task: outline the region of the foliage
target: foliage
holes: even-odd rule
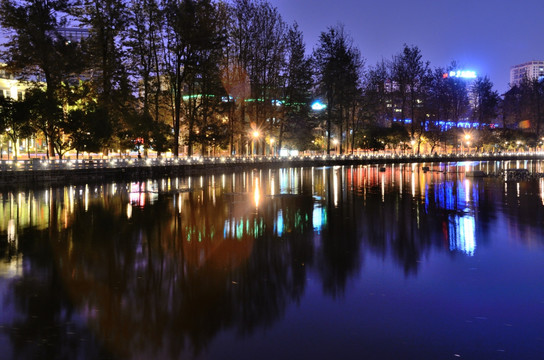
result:
[[[513,87],[505,94],[503,105],[503,111],[505,126],[512,128],[517,127],[524,130],[530,130],[538,137],[542,135],[542,128],[544,124],[544,81],[536,79],[532,80],[525,78],[520,84]]]
[[[62,84],[69,81],[73,75],[79,73],[83,70],[82,57],[79,45],[68,41],[61,35],[59,28],[66,24],[65,18],[69,9],[69,2],[65,0],[43,1],[16,1],[6,0],[0,4],[0,22],[3,27],[13,30],[6,44],[6,50],[1,54],[8,62],[7,69],[16,73],[19,77],[32,83],[34,88],[39,88],[43,90],[35,90],[31,102],[44,104],[42,108],[34,106],[33,111],[36,118],[35,127],[43,132],[49,144],[48,156],[54,156],[55,144],[62,143],[61,134],[58,125],[64,120],[62,112],[58,110],[62,101],[58,92]]]
[[[68,114],[68,119],[63,128],[65,135],[69,137],[71,147],[75,149],[79,152],[101,152],[108,143],[113,131],[113,127],[108,117],[108,112],[103,108],[96,105],[85,110],[79,109],[72,111]]]
[[[405,44],[402,52],[393,58],[391,66],[391,75],[392,81],[396,84],[392,84],[392,90],[400,101],[401,119],[410,119],[410,134],[413,139],[417,130],[422,131],[426,112],[423,108],[424,101],[431,81],[431,73],[428,62],[423,61],[420,49],[416,46],[409,46]]]
[[[492,123],[497,117],[499,100],[500,100],[499,94],[493,90],[493,84],[487,76],[485,77],[478,77],[472,87],[472,91],[475,104],[473,115],[474,120],[475,120],[481,124],[487,123],[488,124]]]
[[[344,124],[347,120],[353,104],[358,98],[360,86],[360,72],[363,66],[363,61],[359,51],[352,43],[352,41],[342,25],[334,27],[329,27],[327,31],[321,33],[318,45],[313,54],[315,65],[315,71],[318,93],[326,99],[327,105],[326,133],[327,141],[327,153],[330,153],[330,142],[332,135],[332,125],[335,124],[335,132],[339,139],[343,139]]]
[[[22,100],[16,101],[9,98],[0,97],[0,128],[5,129],[6,133],[14,144],[20,139],[31,136],[33,132],[30,122],[30,109],[27,101]],[[13,148],[13,156],[18,156],[16,145]]]
[[[197,152],[208,154],[220,148],[239,154],[249,150],[250,132],[257,129],[263,135],[257,143],[257,152],[265,154],[265,141],[276,140],[278,148],[315,149],[317,144],[330,151],[331,138],[338,140],[340,152],[360,146],[370,149],[385,147],[396,150],[414,144],[413,150],[418,152],[424,142],[432,152],[439,146],[456,148],[459,144],[459,129],[447,130],[453,123],[455,128],[460,122],[501,123],[507,129],[518,129],[525,146],[533,146],[542,135],[544,120],[544,82],[527,79],[507,92],[502,101],[488,77],[480,77],[469,87],[466,80],[443,75],[460,68],[457,63],[432,69],[417,46],[405,45],[391,60],[382,60],[364,72],[364,60],[343,25],[329,27],[321,33],[311,57],[307,57],[303,35],[297,25],[287,26],[276,8],[267,1],[253,0],[214,1],[210,0],[54,0],[50,1],[6,0],[0,4],[0,25],[9,31],[2,55],[7,61],[7,70],[16,74],[29,88],[24,102],[1,100],[1,119],[13,140],[43,134],[49,146],[49,156],[62,156],[71,147],[80,151],[104,151],[135,146],[135,140],[140,138],[146,150],[171,151],[179,157],[182,141],[187,147],[187,156]],[[481,130],[472,142],[475,147],[499,149],[511,133]],[[82,41],[69,41],[62,36],[61,28],[77,25],[89,32]],[[319,98],[328,106],[321,112],[312,111],[309,104]]]
[[[299,29],[296,23],[288,30],[287,41],[288,55],[286,73],[286,85],[284,90],[283,115],[279,117],[278,136],[278,147],[282,148],[284,138],[288,146],[296,149],[305,150],[311,148],[315,139],[315,135],[313,130],[317,125],[314,117],[310,116],[310,106],[312,94],[312,68],[311,59],[305,56],[305,47],[302,33]]]

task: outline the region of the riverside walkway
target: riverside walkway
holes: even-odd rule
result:
[[[61,185],[86,182],[120,180],[137,180],[162,177],[238,171],[257,169],[299,167],[346,166],[371,164],[378,165],[401,163],[419,163],[479,161],[530,160],[539,160],[544,159],[544,152],[507,152],[503,153],[451,154],[422,155],[402,154],[329,155],[277,157],[258,156],[252,157],[191,157],[169,158],[147,158],[143,159],[127,158],[97,159],[78,159],[49,160],[43,159],[17,160],[0,160],[0,187],[17,187]]]

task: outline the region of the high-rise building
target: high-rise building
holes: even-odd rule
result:
[[[514,86],[519,85],[524,78],[531,80],[538,79],[544,79],[544,59],[539,61],[530,61],[522,64],[516,65],[511,67],[510,72],[510,86]]]
[[[89,32],[87,29],[79,28],[58,28],[59,33],[69,42],[80,42],[80,41],[89,37]]]

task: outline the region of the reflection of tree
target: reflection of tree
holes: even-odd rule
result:
[[[278,238],[269,232],[255,243],[251,257],[238,275],[244,279],[240,284],[241,295],[240,302],[243,318],[241,330],[251,331],[258,325],[269,325],[281,315],[289,301],[295,300],[299,301],[305,288],[306,270],[312,263],[313,248],[311,226],[311,215],[313,202],[311,197],[277,196],[267,203],[267,208],[263,210],[265,224],[272,224],[277,209],[282,209],[285,220],[285,234],[282,238]],[[247,300],[253,301],[252,305],[248,306]]]
[[[520,226],[539,223],[543,210],[534,184],[507,184],[507,193],[488,189],[504,188],[503,182],[480,184],[407,168],[379,171],[377,167],[355,167],[348,170],[339,168],[271,171],[269,177],[250,172],[226,178],[225,183],[205,177],[189,190],[158,191],[153,183],[142,186],[117,185],[117,189],[139,189],[137,198],[124,191],[115,192],[107,186],[90,189],[92,200],[72,199],[69,191],[51,191],[51,201],[39,201],[36,210],[50,224],[44,231],[41,220],[18,234],[19,248],[0,237],[0,257],[5,260],[24,254],[22,277],[12,282],[13,291],[8,300],[16,305],[18,315],[11,325],[9,334],[16,354],[23,358],[49,357],[82,358],[108,357],[98,344],[117,357],[174,358],[204,351],[220,332],[236,329],[242,336],[270,326],[280,318],[291,303],[298,303],[304,295],[308,273],[315,270],[320,276],[325,295],[341,297],[361,270],[362,256],[371,252],[384,258],[389,257],[407,274],[417,273],[419,264],[433,247],[449,250],[454,222],[469,213],[474,223],[475,237],[489,228],[480,224],[494,218],[496,202],[511,203],[508,213]],[[322,209],[324,215],[314,232],[316,209]],[[94,339],[78,316],[86,320],[98,339]],[[262,190],[259,196],[254,192],[256,182]],[[485,219],[478,209],[490,212]],[[92,339],[80,344],[79,338]]]
[[[162,196],[151,205],[133,209],[131,219],[125,218],[121,199],[112,198],[106,204],[92,205],[85,212],[82,206],[74,211],[72,225],[65,231],[51,234],[51,243],[62,278],[76,307],[83,310],[92,327],[115,354],[128,357],[144,354],[151,357],[164,353],[167,357],[176,357],[191,349],[198,352],[205,348],[218,332],[226,328],[238,328],[241,333],[251,333],[255,328],[269,326],[280,317],[290,302],[299,300],[304,291],[306,266],[311,266],[312,250],[311,213],[314,201],[311,197],[277,196],[263,198],[257,210],[247,193],[218,196],[219,189],[206,187],[189,192]],[[271,230],[279,209],[283,213],[285,232],[280,239]],[[223,236],[226,222],[235,223],[238,229],[235,236]]]
[[[523,241],[529,243],[537,243],[544,244],[544,238],[535,231],[535,224],[541,226],[544,215],[544,194],[544,184],[541,178],[540,183],[536,181],[506,182],[504,191],[496,195],[500,195],[505,205],[503,210],[506,215],[505,220],[509,231],[519,234],[519,238]],[[540,193],[542,198],[535,195]]]
[[[13,303],[16,310],[13,322],[4,326],[3,330],[8,333],[12,342],[14,358],[29,359],[91,359],[100,358],[109,359],[108,354],[98,349],[92,335],[83,327],[65,293],[65,289],[53,262],[47,234],[41,231],[28,230],[19,238],[20,250],[24,255],[25,261],[28,265],[24,266],[22,277],[15,279],[11,284],[12,292],[2,300],[4,304]],[[8,260],[3,257],[2,261]]]
[[[334,297],[341,296],[344,292],[348,278],[354,275],[359,269],[360,253],[359,255],[360,241],[360,236],[363,229],[357,225],[356,217],[357,213],[353,202],[354,198],[348,199],[341,195],[337,197],[338,202],[335,206],[332,199],[336,196],[332,193],[340,190],[334,188],[335,180],[333,177],[337,177],[336,184],[344,185],[344,173],[340,171],[330,171],[326,173],[327,179],[326,183],[327,187],[326,200],[329,211],[329,220],[328,225],[323,230],[324,233],[322,247],[319,252],[319,257],[318,266],[322,279],[325,292]]]
[[[351,198],[347,202],[339,204],[336,208],[329,204],[331,213],[329,227],[334,229],[328,237],[330,242],[333,238],[337,247],[351,243],[354,245],[340,248],[340,255],[355,254],[355,260],[359,261],[358,248],[366,245],[385,258],[389,252],[403,268],[406,274],[416,273],[423,256],[434,246],[443,247],[448,245],[447,234],[443,234],[443,226],[447,227],[450,210],[456,211],[459,194],[446,183],[429,181],[424,173],[417,169],[407,172],[401,168],[394,172],[390,169],[378,176],[378,168],[361,168],[349,171],[349,179],[354,191],[348,193]],[[322,252],[331,257],[336,251],[332,248],[328,248]],[[350,264],[348,259],[338,259],[337,262],[345,266]],[[448,202],[453,203],[455,207],[451,209],[444,209]],[[352,264],[352,268],[357,270],[357,264]],[[350,237],[357,239],[350,241]],[[448,199],[444,200],[445,195]]]

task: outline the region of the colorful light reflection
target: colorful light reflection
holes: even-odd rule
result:
[[[449,220],[449,231],[448,231],[450,243],[450,251],[459,251],[473,257],[476,248],[475,231],[475,221],[474,216],[469,215],[465,216],[452,215]]]

